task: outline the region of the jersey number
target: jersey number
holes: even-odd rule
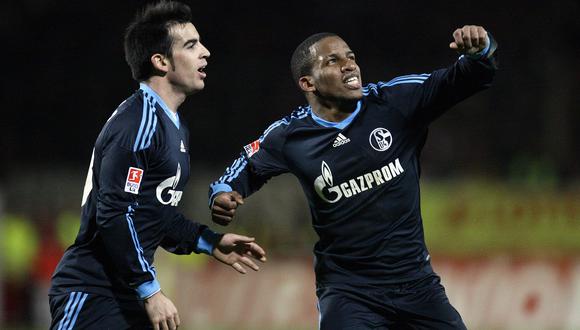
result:
[[[83,195],[82,200],[81,207],[84,206],[93,187],[93,183],[92,179],[93,173],[94,152],[94,148],[93,150],[89,167],[83,191]]]

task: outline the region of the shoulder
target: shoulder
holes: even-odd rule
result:
[[[152,103],[143,98],[143,94],[139,89],[135,93],[120,104],[107,121],[100,134],[99,139],[106,143],[115,143],[124,148],[135,151],[144,149],[149,143],[157,125],[157,117],[155,113],[155,108]]]
[[[421,74],[412,74],[399,76],[385,82],[381,81],[374,83],[370,83],[363,88],[363,95],[367,97],[374,97],[385,98],[390,95],[408,92],[412,92],[423,85],[423,83],[432,75],[428,73],[423,73]]]
[[[260,143],[266,139],[271,140],[275,138],[283,138],[289,134],[293,130],[297,127],[303,125],[305,119],[309,116],[311,111],[309,106],[299,106],[288,115],[272,123],[264,132],[260,138]]]

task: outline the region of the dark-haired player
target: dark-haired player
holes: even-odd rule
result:
[[[68,248],[54,273],[49,294],[52,319],[51,329],[175,329],[181,324],[176,307],[161,291],[153,262],[155,250],[160,246],[174,254],[207,253],[241,273],[246,273],[244,265],[258,271],[258,267],[250,257],[265,261],[264,251],[249,237],[232,234],[218,235],[203,225],[188,220],[176,210],[190,173],[188,132],[177,111],[187,96],[204,89],[205,68],[210,54],[201,42],[199,34],[192,23],[189,6],[176,2],[160,2],[144,9],[129,26],[125,35],[125,55],[135,80],[140,81],[140,88],[120,105],[106,123],[96,141],[83,194],[81,226],[74,244]]]
[[[363,88],[360,71],[354,53],[345,42],[335,34],[325,33],[313,35],[300,44],[293,55],[291,63],[293,78],[306,97],[309,106],[300,107],[290,115],[274,123],[255,141],[245,146],[240,156],[210,188],[210,204],[213,220],[221,224],[230,223],[243,199],[259,189],[271,177],[288,172],[292,173],[299,179],[310,206],[313,226],[319,237],[314,249],[316,259],[315,270],[321,329],[466,329],[461,317],[449,302],[439,277],[432,269],[429,254],[425,244],[420,209],[419,177],[420,173],[419,157],[427,136],[427,128],[431,122],[456,103],[489,86],[496,68],[494,56],[496,44],[483,27],[470,25],[455,30],[450,48],[463,54],[454,65],[428,74],[416,74],[398,77],[387,82],[370,83]]]

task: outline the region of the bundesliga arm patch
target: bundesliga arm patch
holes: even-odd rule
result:
[[[248,158],[249,158],[257,152],[259,152],[258,151],[260,147],[260,142],[261,141],[257,140],[243,147],[246,153]]]
[[[130,167],[128,173],[125,185],[125,192],[131,193],[134,194],[138,194],[141,181],[142,180],[143,170],[138,168]]]

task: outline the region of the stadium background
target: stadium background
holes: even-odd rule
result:
[[[384,80],[403,74],[428,72],[453,62],[456,55],[446,48],[452,31],[465,23],[481,24],[494,34],[500,45],[501,69],[492,88],[454,107],[433,125],[423,155],[423,208],[426,236],[436,270],[442,275],[449,294],[471,329],[580,329],[580,117],[579,76],[580,4],[576,1],[492,1],[361,1],[215,2],[188,1],[203,42],[211,50],[205,91],[188,99],[179,112],[189,125],[193,175],[180,206],[189,217],[211,225],[206,204],[207,186],[234,158],[241,146],[257,138],[265,127],[305,101],[290,79],[288,61],[295,46],[310,34],[322,31],[337,32],[354,48],[365,82]],[[47,320],[47,289],[51,272],[63,251],[76,234],[82,188],[93,144],[100,128],[117,105],[137,87],[122,56],[122,32],[143,1],[105,1],[85,2],[26,0],[3,4],[0,13],[0,31],[3,51],[0,135],[0,327],[4,329],[45,329]],[[255,235],[270,254],[260,273],[241,276],[203,256],[174,257],[160,250],[156,261],[164,290],[176,302],[187,329],[316,329],[316,318],[311,247],[315,240],[305,200],[295,179],[289,175],[276,178],[246,203],[230,230]]]

